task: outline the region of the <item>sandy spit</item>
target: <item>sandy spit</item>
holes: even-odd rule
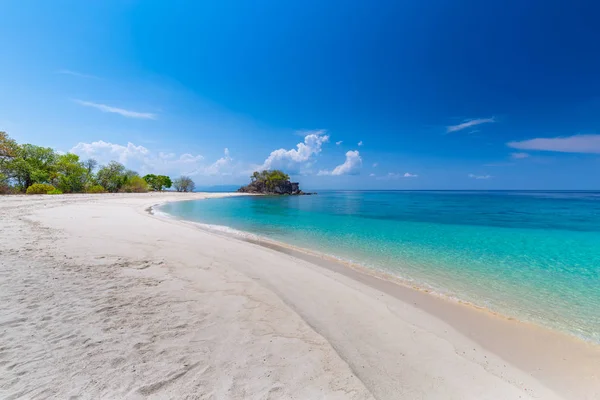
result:
[[[487,342],[455,324],[485,324],[485,319],[453,317],[451,321],[421,307],[394,291],[284,252],[198,229],[190,224],[151,215],[145,209],[161,202],[224,196],[229,194],[159,194],[28,196],[0,196],[0,398],[118,399],[122,398],[231,399],[600,399],[598,371],[591,368],[600,358],[595,348],[586,349],[579,358],[554,366],[552,376],[534,371],[528,365],[508,362],[508,357]],[[579,381],[572,380],[579,361],[584,367]],[[503,336],[516,332],[504,324]],[[573,345],[564,340],[566,350]],[[555,384],[564,375],[563,384]]]

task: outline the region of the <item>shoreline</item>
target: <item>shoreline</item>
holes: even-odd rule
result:
[[[0,198],[0,212],[7,235],[0,237],[0,276],[7,278],[0,285],[0,335],[6,343],[0,365],[0,397],[88,396],[93,397],[184,397],[197,393],[223,398],[418,399],[519,399],[532,398],[597,399],[600,394],[600,349],[468,307],[305,253],[250,242],[198,228],[195,223],[149,214],[147,209],[165,202],[227,196],[231,194],[164,194],[31,196]]]
[[[545,330],[572,340],[600,348],[600,342],[576,335],[570,332],[555,329],[537,322],[527,320],[505,313],[462,299],[458,296],[452,296],[436,290],[432,287],[425,284],[420,284],[410,279],[376,268],[366,266],[360,263],[308,248],[302,247],[276,240],[251,232],[241,230],[224,225],[207,224],[202,222],[184,219],[155,209],[168,202],[164,202],[150,207],[146,210],[149,214],[189,224],[210,233],[232,238],[254,244],[300,258],[337,272],[344,273],[341,268],[346,268],[358,274],[368,276],[384,282],[392,283],[406,289],[413,290],[440,300],[479,311],[493,317],[530,326],[537,329]],[[181,200],[185,201],[195,201],[193,200]]]

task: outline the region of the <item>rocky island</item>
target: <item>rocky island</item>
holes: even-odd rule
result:
[[[306,193],[299,189],[299,182],[290,182],[290,176],[279,170],[264,170],[261,172],[255,171],[251,177],[251,183],[238,189],[237,192],[248,193],[266,194],[277,195],[310,195],[315,193]]]

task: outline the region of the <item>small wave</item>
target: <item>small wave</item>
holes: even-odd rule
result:
[[[233,236],[238,238],[255,240],[259,241],[262,240],[267,241],[268,239],[252,233],[239,230],[226,226],[202,223],[188,220],[186,223],[190,223],[203,229],[218,233],[220,233]]]
[[[167,213],[163,212],[158,209],[154,207],[151,207],[150,213],[153,215],[164,218],[172,219],[176,219],[175,217]]]

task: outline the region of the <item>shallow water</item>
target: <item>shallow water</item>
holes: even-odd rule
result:
[[[208,224],[226,226],[298,246],[316,250],[396,275],[442,294],[473,303],[507,315],[534,322],[600,343],[600,193],[584,192],[359,192],[324,192],[316,196],[240,197],[171,203],[162,206],[160,210],[176,217]]]

